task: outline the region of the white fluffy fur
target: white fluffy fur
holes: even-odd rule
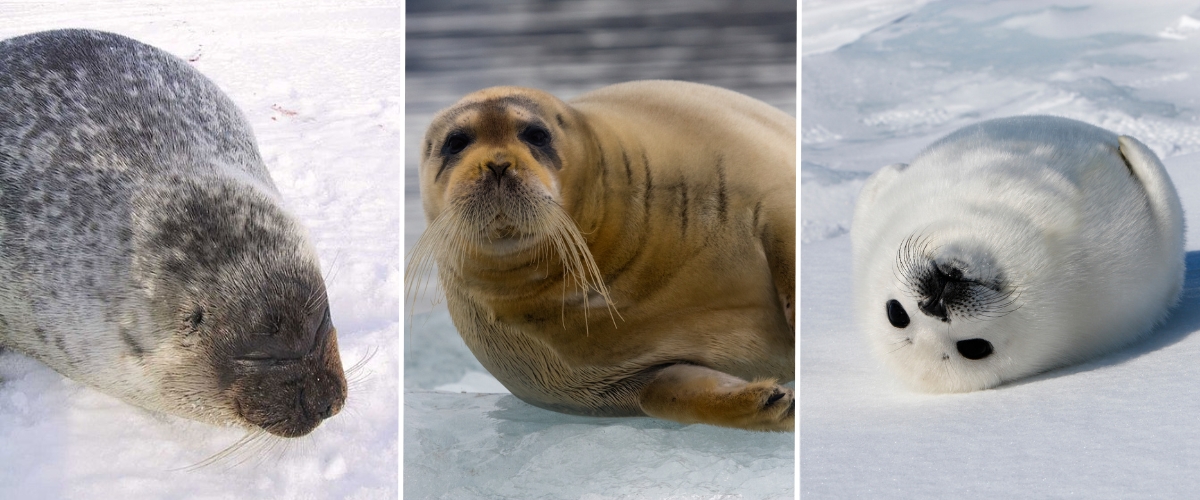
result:
[[[860,194],[852,228],[856,314],[875,352],[901,379],[917,389],[932,392],[976,391],[1092,357],[1127,344],[1150,330],[1178,299],[1184,276],[1184,217],[1177,193],[1157,157],[1139,141],[1073,120],[1044,116],[1002,118],[963,128],[929,146],[911,164],[886,166],[869,179]],[[965,265],[964,274],[986,280],[1001,277],[1010,303],[979,317],[954,316],[947,323],[918,309],[916,293],[906,287],[898,257],[907,239],[924,261],[953,259]],[[984,359],[968,360],[955,347],[959,340],[982,338],[994,345],[994,353]],[[898,299],[912,322],[898,329],[888,321],[886,302]]]

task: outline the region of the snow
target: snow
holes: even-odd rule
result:
[[[412,498],[561,498],[584,499],[635,498],[792,498],[794,494],[794,435],[757,433],[699,425],[687,426],[645,418],[603,419],[568,416],[532,407],[511,396],[474,358],[455,330],[444,304],[437,304],[436,277],[427,294],[405,297],[404,494]],[[566,99],[608,84],[650,78],[682,79],[726,87],[755,97],[794,115],[795,111],[795,0],[645,2],[637,0],[563,2],[548,4],[534,0],[495,2],[458,1],[409,3],[405,133],[405,253],[425,228],[416,170],[421,139],[434,113],[470,92],[494,85],[519,85],[540,88]]]
[[[1200,73],[1200,14],[1195,3],[1077,0],[1050,5],[1039,2],[893,2],[815,3],[830,24],[811,29],[816,50],[809,51],[810,19],[806,1],[802,84],[800,383],[801,497],[806,498],[1033,497],[1120,497],[1157,498],[1190,496],[1200,485],[1192,471],[1200,462],[1200,426],[1195,425],[1200,402],[1189,396],[1200,383],[1195,357],[1200,348],[1200,266],[1199,228],[1190,225],[1184,300],[1165,324],[1138,344],[1095,360],[985,391],[952,395],[920,395],[900,386],[870,354],[863,334],[855,329],[851,308],[849,227],[854,201],[866,175],[885,165],[911,160],[922,147],[962,126],[991,118],[1024,114],[1053,114],[1081,120],[1141,139],[1162,157],[1190,216],[1200,213],[1200,102],[1195,79]],[[859,23],[834,46],[820,38],[865,11],[888,13]]]
[[[216,427],[141,410],[65,378],[41,364],[13,352],[0,355],[0,486],[4,498],[304,498],[395,499],[398,493],[399,323],[399,233],[403,12],[400,5],[386,0],[157,2],[134,0],[96,4],[61,0],[46,2],[0,1],[0,39],[41,30],[72,27],[99,29],[126,35],[188,59],[229,94],[250,119],[266,163],[288,207],[309,230],[326,274],[330,303],[344,366],[363,365],[349,375],[351,386],[345,409],[305,438],[254,443],[229,458],[191,469],[241,439],[243,431]]]

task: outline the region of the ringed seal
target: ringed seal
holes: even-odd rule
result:
[[[214,84],[179,58],[120,35],[86,30],[62,30],[37,33],[0,41],[0,345],[36,358],[66,376],[138,406],[214,424],[259,429],[284,437],[304,436],[343,407],[346,386],[317,257],[298,222],[281,207],[281,199],[259,155],[251,129],[239,110]]]
[[[1044,115],[991,120],[961,129],[927,147],[911,164],[886,166],[867,179],[857,203],[852,229],[856,312],[876,354],[906,383],[925,392],[960,392],[984,389],[1050,369],[1078,362],[1130,343],[1159,323],[1178,299],[1184,278],[1184,217],[1177,193],[1157,156],[1139,141],[1073,120]]]
[[[517,397],[536,406],[565,413],[596,416],[650,416],[677,421],[763,430],[793,430],[795,404],[792,390],[777,384],[794,378],[795,119],[748,96],[706,85],[671,81],[639,81],[603,87],[566,103],[540,90],[498,86],[473,93],[436,115],[422,142],[420,173],[422,199],[429,226],[414,248],[406,277],[417,277],[435,260],[451,316],[465,343],[484,366]]]

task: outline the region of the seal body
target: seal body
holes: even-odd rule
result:
[[[66,376],[142,407],[216,424],[260,428],[283,437],[306,434],[343,406],[346,388],[318,261],[299,224],[282,209],[279,195],[257,151],[251,129],[237,108],[216,86],[179,58],[119,35],[83,30],[41,32],[0,42],[0,345],[33,356]]]
[[[1152,329],[1178,300],[1184,277],[1184,219],[1177,193],[1157,157],[1138,140],[1063,117],[1031,116],[991,120],[962,129],[930,145],[911,164],[887,166],[869,177],[859,197],[852,228],[856,312],[876,354],[905,382],[927,392],[953,392],[979,390],[1095,356],[1127,344]]]
[[[452,318],[468,348],[518,398],[541,407],[572,414],[618,416],[648,415],[672,420],[768,430],[792,430],[794,418],[793,391],[776,384],[794,378],[795,119],[763,103],[737,93],[705,85],[666,81],[641,81],[605,87],[567,102],[533,89],[501,86],[472,93],[436,116],[424,139],[420,174],[423,204],[430,225],[417,244],[407,277],[417,276],[424,258],[435,259]]]

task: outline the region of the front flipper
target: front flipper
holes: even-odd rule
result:
[[[719,371],[699,366],[679,364],[661,369],[657,375],[640,393],[640,406],[646,415],[687,424],[698,423],[751,430],[778,431],[794,431],[794,416],[795,408],[794,391],[768,380],[749,382]]]
[[[757,207],[754,218],[758,223],[757,230],[766,257],[781,308],[789,326],[795,327],[795,267],[796,263],[795,250],[795,222],[796,214],[794,196],[794,189],[786,200],[775,199],[777,203],[760,218]]]

